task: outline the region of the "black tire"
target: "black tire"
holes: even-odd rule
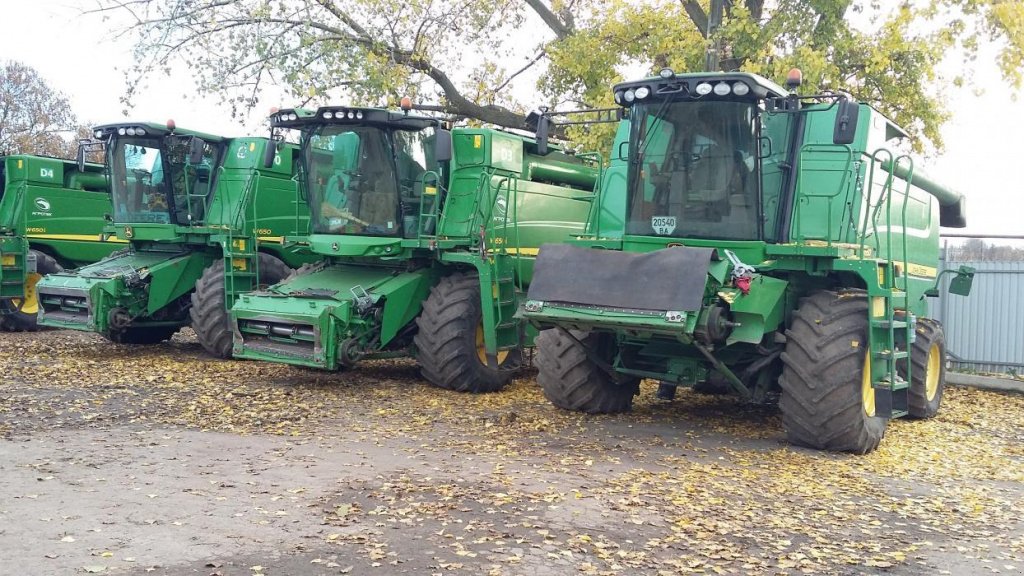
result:
[[[37,323],[37,318],[39,303],[35,290],[35,286],[42,277],[46,275],[63,271],[63,267],[53,258],[46,254],[35,250],[30,250],[30,253],[35,255],[36,263],[36,274],[27,276],[25,287],[25,298],[8,300],[4,302],[6,319],[6,325],[14,331],[36,331],[41,328]]]
[[[118,332],[110,334],[109,339],[114,342],[121,344],[146,345],[150,345],[160,343],[170,339],[180,328],[176,326],[156,326],[154,327],[130,327]]]
[[[911,348],[910,358],[912,365],[912,370],[908,403],[908,415],[913,418],[922,419],[934,417],[939,412],[945,384],[945,369],[946,348],[943,328],[937,321],[921,317],[917,322],[915,341]],[[906,360],[901,360],[897,367],[902,376],[906,376]],[[933,387],[931,391],[927,388],[930,380]]]
[[[608,355],[612,336],[601,334],[587,334],[575,332],[571,335],[560,327],[542,331],[536,339],[536,353],[535,364],[538,369],[537,379],[547,398],[556,406],[563,409],[593,414],[626,412],[631,409],[634,396],[639,392],[639,379],[633,378],[621,383],[614,382],[610,375],[588,358],[586,350],[591,349],[597,354]]]
[[[794,444],[819,449],[865,454],[877,448],[885,432],[887,420],[874,415],[873,400],[870,404],[864,397],[864,374],[869,362],[867,339],[868,321],[868,301],[865,293],[857,289],[837,292],[820,291],[803,298],[787,332],[787,344],[781,356],[784,366],[779,382],[782,389],[780,404],[784,425],[789,441]]]
[[[413,339],[422,376],[432,384],[441,388],[462,392],[482,393],[499,391],[511,381],[513,372],[522,364],[520,350],[509,350],[498,369],[487,366],[478,354],[477,332],[482,320],[480,282],[476,274],[456,273],[443,278],[431,290],[416,321],[418,330]]]
[[[224,260],[219,260],[206,268],[197,283],[191,298],[190,318],[192,327],[196,334],[199,342],[208,353],[216,357],[226,359],[231,357],[233,341],[229,312],[225,303],[225,279]],[[259,253],[258,272],[258,285],[265,286],[278,283],[292,273],[292,269],[279,259],[269,254]]]

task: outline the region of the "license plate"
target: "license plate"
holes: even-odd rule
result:
[[[651,220],[651,226],[655,233],[659,235],[670,235],[676,228],[676,216],[653,216]]]

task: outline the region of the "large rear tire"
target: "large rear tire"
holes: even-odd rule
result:
[[[632,378],[620,383],[613,381],[610,375],[591,360],[587,354],[588,349],[597,354],[607,354],[611,335],[575,333],[571,334],[560,328],[542,331],[536,339],[536,353],[535,364],[538,369],[537,379],[548,399],[559,408],[593,414],[626,412],[631,409],[634,396],[639,392],[639,379]]]
[[[233,341],[229,312],[225,302],[225,278],[224,261],[220,260],[207,267],[198,281],[191,297],[190,315],[192,327],[196,333],[198,341],[209,354],[224,359],[231,357]],[[269,254],[259,253],[258,272],[258,285],[263,286],[275,284],[289,276],[293,271],[283,261]]]
[[[4,302],[7,324],[13,331],[36,331],[40,329],[37,323],[37,318],[40,304],[35,288],[37,283],[46,275],[63,271],[63,269],[55,259],[44,253],[30,249],[30,253],[35,255],[36,265],[36,272],[27,275],[23,290],[23,298],[14,299]]]
[[[946,354],[944,332],[941,325],[936,321],[926,318],[920,318],[917,323],[915,341],[911,348],[910,358],[912,366],[908,405],[909,417],[921,419],[933,417],[939,412],[945,384],[945,360]],[[906,374],[906,361],[902,360],[897,367],[904,378]]]
[[[422,312],[416,320],[418,330],[413,340],[417,350],[416,356],[423,377],[433,385],[454,391],[479,393],[499,391],[511,381],[512,374],[521,362],[519,350],[500,351],[497,358],[499,369],[488,367],[482,345],[483,329],[479,278],[476,274],[456,273],[441,279],[424,302]]]
[[[787,436],[791,443],[812,448],[864,454],[877,448],[885,432],[887,419],[876,416],[873,391],[870,380],[870,357],[867,340],[868,320],[868,302],[865,292],[857,290],[820,291],[802,299],[787,333],[787,344],[781,356],[784,366],[779,382],[782,389],[780,407]]]

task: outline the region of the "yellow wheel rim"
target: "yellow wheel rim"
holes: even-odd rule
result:
[[[26,278],[24,285],[24,298],[12,299],[11,302],[15,309],[26,314],[36,314],[38,311],[38,300],[35,286],[42,277],[40,273],[31,273]]]
[[[482,365],[487,366],[487,360],[486,349],[484,341],[484,331],[482,321],[476,329],[476,335],[475,339],[477,355],[479,360]],[[497,362],[499,366],[504,363],[508,356],[509,352],[506,350],[500,350],[497,354]]]
[[[862,382],[862,406],[866,415],[870,417],[874,417],[876,412],[875,395],[872,385],[870,354],[870,350],[866,350],[863,369]]]
[[[938,391],[942,360],[938,344],[933,342],[929,350],[927,361],[927,371],[925,375],[925,385],[926,397],[928,401],[934,400]]]

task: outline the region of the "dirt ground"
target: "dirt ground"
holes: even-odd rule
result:
[[[811,452],[786,445],[776,409],[744,406],[731,399],[681,392],[673,402],[658,401],[646,385],[631,414],[593,417],[559,411],[548,404],[529,373],[501,393],[479,396],[450,393],[425,384],[410,361],[369,363],[351,372],[333,374],[260,363],[210,360],[187,334],[153,348],[112,345],[90,334],[55,332],[0,334],[0,575],[115,574],[226,575],[441,574],[539,575],[588,574],[1024,574],[1024,397],[950,387],[938,419],[892,422],[881,450],[864,457]]]

